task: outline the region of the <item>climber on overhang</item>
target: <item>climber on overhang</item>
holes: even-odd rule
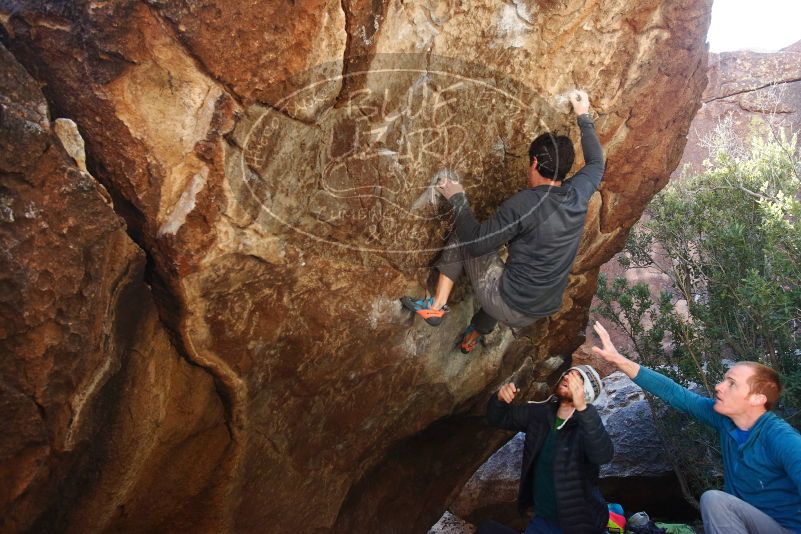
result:
[[[574,162],[574,147],[568,136],[545,132],[530,143],[526,188],[505,201],[491,217],[481,223],[475,219],[461,183],[445,179],[436,187],[455,209],[455,227],[436,265],[439,275],[434,296],[417,300],[408,296],[401,298],[403,306],[421,316],[429,325],[438,326],[448,312],[447,301],[455,282],[464,270],[468,274],[477,300],[481,306],[462,335],[459,345],[463,353],[468,354],[493,330],[499,321],[511,327],[524,327],[559,310],[569,274],[577,253],[589,200],[600,184],[604,170],[603,152],[589,113],[589,99],[582,90],[570,93],[570,101],[580,129],[585,166],[568,180],[567,175]],[[505,264],[497,251],[504,244],[508,244],[508,257]]]

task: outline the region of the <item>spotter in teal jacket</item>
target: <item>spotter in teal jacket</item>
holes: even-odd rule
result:
[[[693,393],[664,376],[648,368],[640,367],[640,371],[633,381],[642,388],[660,398],[673,407],[718,430],[724,466],[724,491],[754,506],[774,519],[785,528],[801,534],[801,435],[782,419],[771,412],[767,412],[756,421],[746,442],[740,447],[733,434],[736,427],[731,419],[714,411],[714,400]]]

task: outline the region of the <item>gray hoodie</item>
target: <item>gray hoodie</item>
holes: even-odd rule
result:
[[[589,200],[600,184],[604,170],[603,152],[590,116],[585,114],[576,118],[581,131],[581,143],[586,165],[559,187],[545,185],[523,190],[505,201],[491,217],[481,223],[477,221],[464,194],[460,193],[451,197],[450,201],[457,211],[455,223],[458,236],[472,256],[478,256],[496,251],[501,246],[508,243],[509,254],[501,281],[501,296],[510,307],[530,317],[545,317],[559,310],[567,279],[575,259],[583,228]]]

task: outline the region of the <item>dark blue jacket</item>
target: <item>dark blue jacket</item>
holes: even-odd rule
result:
[[[564,532],[572,534],[598,534],[606,532],[608,509],[598,487],[599,466],[610,461],[614,454],[613,445],[594,406],[590,405],[583,412],[576,411],[565,423],[557,435],[553,464],[558,522]],[[518,508],[523,515],[533,503],[536,513],[536,504],[533,500],[533,483],[535,475],[536,459],[550,430],[554,424],[558,403],[555,399],[545,403],[530,403],[522,405],[510,405],[497,399],[497,395],[493,395],[488,403],[487,416],[489,423],[499,428],[526,433],[518,499]]]

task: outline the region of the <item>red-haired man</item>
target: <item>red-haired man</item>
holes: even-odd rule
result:
[[[714,398],[707,398],[691,392],[664,376],[624,357],[617,351],[604,327],[596,321],[594,328],[602,343],[602,348],[593,347],[594,352],[616,366],[643,389],[718,431],[724,467],[724,491],[708,490],[701,497],[701,511],[706,534],[780,534],[801,533],[801,434],[770,411],[780,397],[781,385],[777,372],[756,362],[739,362],[730,368],[721,382],[716,385]]]

